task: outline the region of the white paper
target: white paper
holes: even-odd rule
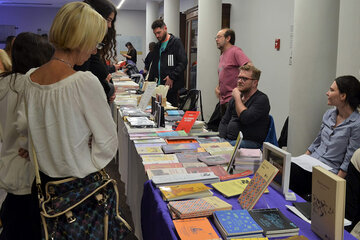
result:
[[[148,82],[148,83],[143,95],[142,96],[140,102],[138,106],[142,111],[145,111],[146,107],[147,107],[153,93],[156,87],[156,83],[154,82]]]
[[[290,161],[296,164],[305,170],[309,172],[312,172],[312,168],[315,166],[320,166],[327,170],[331,170],[332,168],[317,159],[314,158],[309,155],[305,154],[304,154],[297,157],[292,157]]]

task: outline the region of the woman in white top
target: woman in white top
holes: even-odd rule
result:
[[[97,78],[90,72],[73,71],[74,64],[81,65],[102,46],[100,43],[106,34],[107,24],[105,19],[88,5],[81,2],[72,2],[63,6],[56,15],[49,33],[49,41],[56,47],[53,59],[39,68],[30,70],[27,74],[25,96],[25,103],[27,107],[27,115],[29,127],[29,135],[32,139],[40,169],[43,186],[49,179],[69,177],[75,177],[82,178],[103,168],[110,162],[115,155],[118,145],[116,127],[111,115],[103,89]],[[33,187],[33,194],[36,195],[36,191]]]
[[[33,229],[31,224],[34,214],[36,217],[37,208],[35,203],[31,201],[31,185],[34,179],[34,170],[28,157],[27,146],[27,133],[24,106],[21,96],[24,90],[24,79],[23,75],[30,69],[34,67],[38,67],[49,61],[55,51],[52,45],[45,40],[39,35],[32,33],[27,32],[20,33],[14,42],[12,50],[12,70],[1,74],[0,79],[0,128],[4,129],[0,137],[3,142],[0,157],[0,188],[5,189],[8,193],[1,209],[1,219],[3,223],[3,230],[0,236],[0,239],[27,239],[31,234]],[[20,115],[24,121],[18,121]]]

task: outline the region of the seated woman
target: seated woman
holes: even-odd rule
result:
[[[346,205],[345,216],[348,220],[352,221],[352,225],[345,228],[350,232],[360,220],[360,165],[360,149],[355,151],[355,152],[349,164],[346,179]]]
[[[326,94],[328,98],[328,105],[336,107],[330,109],[324,114],[320,131],[318,135],[308,149],[306,153],[326,164],[332,168],[330,171],[339,176],[345,178],[350,160],[355,150],[360,147],[360,115],[357,109],[360,103],[360,82],[354,76],[342,76],[335,79],[329,90]],[[291,179],[290,188],[299,194],[301,192],[306,194],[311,192],[311,173],[305,173],[296,164],[292,164]],[[298,174],[294,172],[303,172],[302,177],[297,178]],[[310,176],[304,179],[304,174]],[[295,183],[300,180],[298,184]]]

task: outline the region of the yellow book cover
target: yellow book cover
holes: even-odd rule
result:
[[[186,184],[167,186],[160,186],[159,188],[165,200],[178,200],[197,197],[195,196],[202,193],[204,193],[211,194],[207,192],[209,192],[210,187],[208,187],[202,183],[193,183],[191,184]]]
[[[315,167],[313,167],[312,176],[312,200],[311,223],[311,228],[321,239],[336,240],[342,240],[344,231],[345,204],[346,184],[346,180],[319,166]]]
[[[221,193],[226,197],[232,197],[238,195],[240,195],[244,190],[248,184],[248,183],[252,180],[249,177],[238,179],[228,181],[220,182],[215,183],[211,184],[215,189]]]
[[[279,170],[276,167],[266,160],[264,160],[243,192],[240,196],[238,200],[240,204],[243,209],[251,210],[257,202],[264,192],[275,176]]]
[[[221,193],[226,197],[231,197],[242,194],[248,184],[248,183],[252,180],[249,177],[238,179],[228,181],[220,182],[215,183],[211,184],[215,189]],[[267,188],[264,193],[268,193],[269,192]]]
[[[136,149],[139,155],[144,154],[163,154],[162,148],[158,146],[156,147],[136,147]]]
[[[178,160],[176,155],[174,154],[150,154],[148,155],[143,155],[141,156],[143,163],[143,164],[156,163],[160,163],[164,162],[171,163],[178,163]]]

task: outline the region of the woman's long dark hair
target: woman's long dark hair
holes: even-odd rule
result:
[[[100,50],[99,51],[101,56],[106,60],[111,60],[111,59],[116,62],[117,61],[116,56],[117,58],[116,47],[116,32],[114,24],[116,20],[117,12],[116,8],[115,7],[110,1],[106,0],[84,0],[84,2],[88,4],[101,15],[103,16],[103,18],[107,20],[110,14],[114,12],[114,18],[113,20],[110,28],[108,28],[108,31],[103,40],[103,43],[106,45]]]
[[[14,80],[13,80],[11,85],[14,86],[17,74],[24,74],[32,68],[39,67],[44,64],[50,60],[54,53],[54,47],[46,40],[40,36],[40,35],[28,32],[23,32],[18,35],[15,40],[12,49],[11,59],[12,63],[12,70],[9,72],[5,72],[0,75],[0,77],[5,77],[12,74],[15,74]],[[14,89],[12,86],[12,91]]]

